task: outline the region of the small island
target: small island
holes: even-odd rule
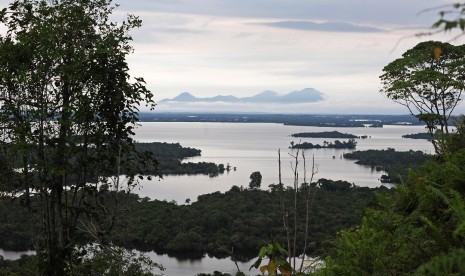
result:
[[[314,144],[306,142],[302,143],[294,144],[296,143],[292,142],[290,148],[295,149],[314,149],[325,148],[346,149],[355,149],[356,147],[357,142],[354,141],[356,140],[352,138],[347,141],[342,141],[336,140],[333,142],[324,142],[323,145],[318,144]]]
[[[146,152],[153,155],[158,161],[158,168],[148,168],[146,172],[151,173],[165,175],[193,175],[198,174],[209,175],[210,177],[214,177],[225,172],[225,169],[229,171],[229,167],[225,168],[224,164],[217,164],[210,162],[200,162],[196,163],[192,162],[182,162],[184,159],[201,155],[201,150],[182,146],[179,143],[154,142],[150,143],[135,143],[136,150],[140,152]]]
[[[410,134],[402,135],[402,138],[416,139],[420,139],[431,140],[431,134],[427,133],[417,133],[415,134]]]
[[[296,133],[291,135],[292,137],[311,138],[348,138],[346,139],[353,138],[359,138],[358,136],[351,134],[343,133],[336,131],[328,131],[324,132],[312,132]]]
[[[378,171],[385,171],[388,175],[382,175],[379,182],[386,183],[401,183],[401,179],[407,177],[409,168],[414,170],[418,169],[421,165],[431,161],[433,157],[420,151],[397,151],[392,148],[387,148],[389,149],[377,150],[354,151],[350,153],[346,153],[342,156],[347,159],[356,160],[355,164],[371,166],[372,169]]]

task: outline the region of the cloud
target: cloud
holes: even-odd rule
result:
[[[121,7],[132,11],[144,11],[149,10],[161,12],[205,15],[223,17],[270,18],[292,20],[320,20],[329,21],[335,18],[344,22],[356,22],[362,24],[369,21],[371,25],[375,24],[404,25],[418,24],[427,26],[431,25],[432,19],[438,17],[436,10],[419,14],[423,10],[453,3],[456,0],[392,0],[388,1],[378,0],[369,1],[363,0],[351,0],[347,1],[333,0],[252,0],[169,0],[132,0],[124,3]]]
[[[309,21],[277,21],[273,22],[258,23],[256,24],[274,27],[285,28],[290,29],[310,31],[335,32],[382,32],[385,30],[381,29],[372,27],[357,25],[349,23],[339,22],[326,22],[320,23]]]

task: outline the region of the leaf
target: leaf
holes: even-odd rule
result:
[[[434,58],[435,60],[439,60],[442,52],[442,48],[440,47],[435,47],[433,51]]]
[[[267,256],[271,256],[273,253],[273,245],[269,244],[266,246],[266,254]]]
[[[262,247],[259,252],[258,256],[260,259],[264,257],[266,255],[267,251],[267,247]]]
[[[258,269],[262,261],[262,258],[259,258],[254,264],[253,263],[249,269],[249,271],[253,268]]]
[[[276,242],[275,246],[279,252],[283,255],[286,255],[287,257],[288,253],[288,252],[277,243]]]
[[[283,267],[280,267],[279,270],[283,276],[290,276],[292,275],[290,271]]]
[[[276,264],[272,261],[270,261],[267,266],[268,266],[268,271],[270,275],[273,273],[275,273],[277,268]]]

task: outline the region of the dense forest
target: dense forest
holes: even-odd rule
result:
[[[178,256],[201,256],[207,253],[211,255],[223,257],[229,255],[228,250],[234,248],[234,257],[241,261],[254,257],[264,241],[285,243],[286,237],[282,224],[280,203],[283,199],[285,204],[291,206],[294,199],[294,189],[271,184],[269,190],[247,189],[235,186],[225,193],[216,192],[199,196],[196,202],[179,205],[174,202],[151,200],[122,192],[118,195],[119,203],[118,209],[122,212],[113,232],[112,241],[124,247],[135,247],[142,250],[154,250],[161,253],[168,253]],[[364,187],[357,187],[347,182],[321,179],[311,185],[302,185],[298,192],[299,201],[298,212],[302,214],[305,208],[303,199],[310,189],[315,195],[310,218],[310,245],[307,249],[308,255],[324,255],[327,251],[331,240],[339,229],[349,227],[359,222],[366,207],[373,203],[376,193],[387,194],[391,191],[383,187],[372,189]],[[19,208],[20,201],[3,198],[0,202],[0,248],[19,251],[33,248],[31,232],[22,226],[29,220],[26,208]],[[111,198],[108,191],[103,189],[99,193],[102,198]],[[113,208],[115,204],[108,201],[106,208]],[[303,250],[303,244],[299,240],[298,251]],[[81,241],[85,244],[88,238],[82,236]],[[303,232],[304,225],[299,225],[299,232]]]
[[[354,141],[356,140],[352,138],[347,141],[342,141],[336,140],[333,142],[328,142],[324,141],[323,145],[310,143],[310,142],[297,143],[291,142],[291,144],[290,148],[295,149],[317,149],[324,148],[345,149],[355,149],[356,147],[357,142]]]
[[[376,150],[356,151],[344,154],[343,158],[357,160],[355,163],[362,165],[370,166],[374,170],[387,172],[387,175],[382,175],[380,181],[386,183],[400,183],[402,178],[405,178],[408,174],[409,170],[416,170],[422,165],[433,160],[433,156],[424,153],[420,151],[415,151],[411,150],[407,152],[397,151],[391,147],[385,150]]]
[[[418,139],[432,140],[431,139],[431,134],[427,133],[416,133],[414,134],[410,134],[402,135],[403,138]]]
[[[464,201],[465,191],[465,147],[449,154],[445,161],[431,162],[415,171],[411,171],[400,186],[395,189],[395,195],[380,196],[375,204],[366,210],[364,218],[359,225],[340,232],[333,248],[326,260],[326,267],[317,275],[368,275],[379,274],[402,275],[462,275],[465,271],[465,233],[465,205]],[[458,136],[465,140],[465,132],[460,132]]]
[[[135,149],[140,152],[150,153],[158,162],[157,169],[149,170],[146,173],[165,175],[204,174],[214,177],[223,173],[227,168],[222,164],[217,164],[210,162],[182,162],[186,158],[200,156],[201,154],[201,150],[193,148],[183,147],[178,143],[154,142],[150,143],[135,143]]]

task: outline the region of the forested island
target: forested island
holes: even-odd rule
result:
[[[380,181],[383,183],[400,183],[402,178],[406,177],[409,169],[417,170],[419,166],[433,160],[433,156],[426,154],[421,151],[415,151],[411,150],[406,152],[395,151],[392,147],[385,150],[376,150],[356,151],[349,153],[344,153],[343,158],[357,160],[355,163],[362,165],[366,165],[378,171],[383,171],[387,172],[387,175],[382,175]]]
[[[310,143],[309,142],[297,143],[291,142],[291,146],[288,148],[297,149],[317,149],[324,148],[345,149],[355,149],[356,147],[357,142],[352,138],[347,141],[343,141],[335,140],[334,142],[330,142],[324,141],[323,145]]]
[[[296,133],[291,135],[292,137],[311,138],[360,138],[360,137],[355,135],[346,133],[342,133],[338,131],[327,131],[323,132],[312,132]]]
[[[204,174],[213,177],[223,173],[226,169],[224,164],[217,164],[210,162],[200,162],[196,163],[192,162],[182,162],[182,160],[186,158],[200,156],[201,154],[201,150],[187,147],[183,147],[178,143],[153,142],[149,143],[135,143],[135,148],[140,152],[147,152],[153,155],[158,161],[158,166],[156,170],[148,170],[147,173],[158,173],[161,175],[171,175],[194,174]]]
[[[402,138],[417,139],[421,139],[430,140],[432,139],[431,134],[427,133],[418,133],[414,134],[410,134],[402,135]]]

